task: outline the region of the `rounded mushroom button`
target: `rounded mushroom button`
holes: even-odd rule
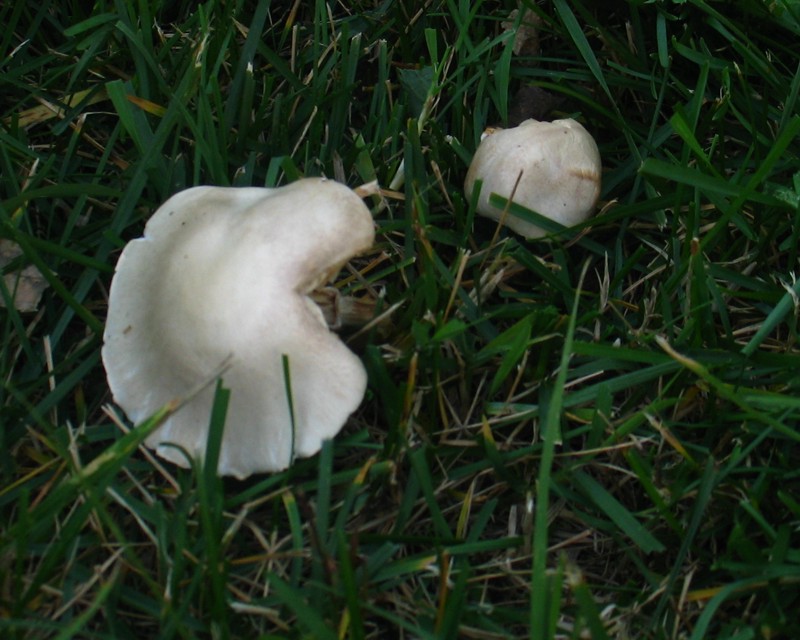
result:
[[[489,201],[492,192],[510,200],[513,191],[514,202],[568,227],[584,221],[591,215],[600,193],[601,175],[601,158],[595,141],[582,125],[570,118],[551,122],[528,120],[513,128],[488,130],[479,145],[468,170],[464,187],[467,197],[471,198],[478,179],[482,184],[477,204],[477,213],[499,221],[503,215],[503,208],[492,205]],[[514,231],[528,238],[542,237],[546,233],[541,227],[508,212],[503,222]]]

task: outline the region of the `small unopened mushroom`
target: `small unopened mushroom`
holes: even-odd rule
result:
[[[466,197],[471,198],[476,180],[483,181],[477,205],[477,213],[500,221],[504,210],[489,203],[492,192],[510,200],[513,196],[514,202],[568,227],[584,221],[591,215],[600,193],[601,173],[601,159],[595,141],[582,125],[570,118],[551,122],[528,120],[513,128],[494,130],[483,138],[470,165],[465,182]],[[546,233],[541,227],[508,212],[504,219],[505,225],[527,238],[540,238]]]
[[[37,311],[42,295],[48,284],[45,278],[36,266],[30,265],[10,271],[1,277],[11,300],[13,306],[17,311],[28,313]],[[0,270],[5,270],[7,266],[24,254],[20,246],[7,239],[0,239]],[[0,307],[5,308],[6,304],[5,296],[0,295]]]
[[[321,311],[308,295],[335,275],[347,260],[371,247],[375,237],[371,214],[359,197],[344,185],[326,179],[304,179],[279,189],[197,187],[178,193],[158,208],[145,227],[144,237],[130,242],[122,252],[111,287],[102,355],[113,397],[134,423],[141,422],[169,401],[187,397],[199,387],[203,387],[145,441],[163,458],[187,467],[186,453],[196,459],[204,455],[215,385],[204,386],[227,361],[222,380],[231,393],[217,472],[242,478],[251,474],[285,469],[296,456],[311,456],[319,450],[324,439],[333,438],[360,403],[367,385],[364,365],[326,325]],[[286,360],[290,385],[286,385]],[[291,386],[291,406],[286,391]]]

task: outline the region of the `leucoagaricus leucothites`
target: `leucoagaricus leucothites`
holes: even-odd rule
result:
[[[514,128],[487,131],[474,156],[465,179],[465,193],[470,199],[477,180],[483,182],[476,208],[479,214],[497,220],[504,216],[504,208],[490,204],[490,194],[495,193],[505,198],[514,202],[568,227],[584,221],[592,214],[600,192],[601,176],[601,158],[595,141],[582,125],[571,119],[549,121],[526,120]],[[539,226],[507,211],[503,221],[508,227],[527,238],[543,237],[546,232]]]
[[[111,287],[102,355],[113,397],[134,423],[139,423],[170,401],[183,398],[201,388],[145,441],[159,455],[179,465],[188,466],[186,454],[198,460],[204,457],[215,384],[204,386],[227,361],[222,379],[231,392],[217,472],[242,478],[251,474],[285,469],[296,456],[311,456],[319,450],[323,440],[334,437],[363,399],[367,380],[363,364],[327,326],[320,309],[308,296],[338,272],[345,262],[374,244],[374,224],[369,210],[352,189],[331,180],[308,178],[277,189],[197,187],[182,191],[165,202],[148,221],[142,238],[131,241],[122,252]],[[285,361],[288,365],[292,412],[287,394]]]

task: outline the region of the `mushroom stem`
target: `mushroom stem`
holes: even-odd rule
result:
[[[328,326],[333,330],[339,330],[345,328],[359,328],[371,321],[374,317],[377,300],[367,297],[344,296],[340,294],[338,289],[334,287],[320,287],[311,292],[309,296],[320,309]]]
[[[354,188],[353,190],[359,197],[363,199],[373,195],[380,195],[381,191],[380,187],[377,180],[373,180],[373,181],[366,183]]]

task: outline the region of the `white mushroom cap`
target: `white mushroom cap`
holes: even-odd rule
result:
[[[311,456],[319,450],[324,439],[333,438],[360,403],[366,388],[366,372],[360,360],[328,328],[319,309],[306,295],[334,275],[348,259],[370,247],[375,239],[371,213],[357,195],[346,186],[324,179],[305,179],[277,189],[196,187],[174,195],[153,214],[142,238],[130,242],[121,254],[111,288],[102,355],[114,399],[137,424],[171,400],[182,398],[213,377],[227,359],[231,361],[222,378],[231,395],[217,472],[242,478],[252,473],[280,470],[288,466],[295,456]],[[181,466],[187,466],[186,457],[169,442],[184,448],[192,457],[203,458],[215,386],[211,383],[172,415],[145,443],[161,456]],[[283,365],[283,355],[288,356],[295,424],[294,443]]]
[[[465,182],[466,197],[471,197],[476,180],[483,181],[477,205],[478,213],[496,220],[501,218],[503,210],[490,204],[489,199],[493,192],[509,200],[521,170],[522,175],[512,201],[568,227],[583,222],[592,212],[600,193],[601,173],[601,159],[595,141],[582,125],[570,118],[551,122],[528,120],[513,128],[496,130],[481,141],[469,168]],[[506,225],[527,238],[543,237],[546,232],[540,227],[508,212],[505,218]]]

